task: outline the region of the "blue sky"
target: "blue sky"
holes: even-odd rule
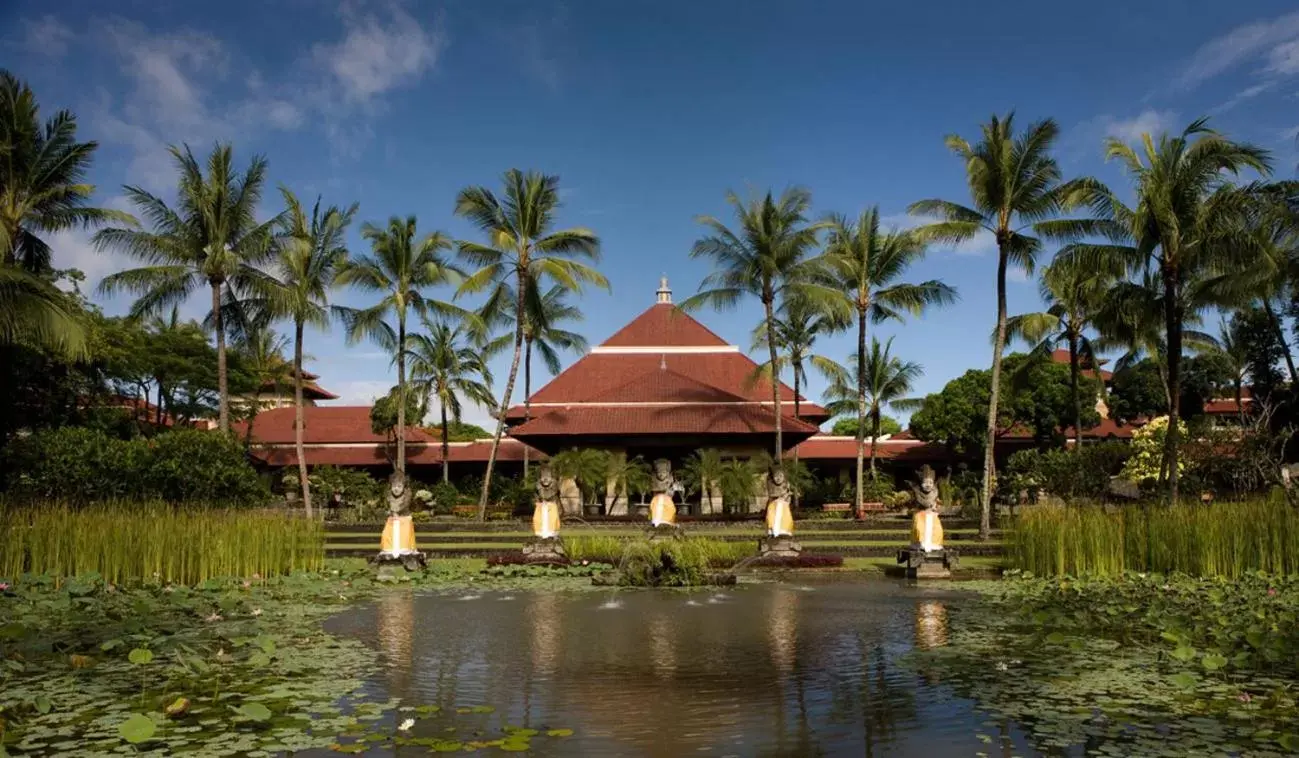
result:
[[[1291,2],[1101,2],[1081,4],[931,2],[898,4],[732,0],[724,2],[347,2],[308,0],[206,4],[134,0],[48,3],[9,0],[0,10],[0,60],[34,87],[47,112],[68,107],[79,115],[82,136],[102,144],[93,173],[101,204],[122,205],[120,186],[129,182],[166,194],[173,180],[165,145],[187,141],[204,153],[215,140],[232,141],[241,161],[255,152],[268,156],[272,181],[330,203],[359,202],[362,221],[415,213],[422,228],[471,238],[475,231],[451,214],[455,192],[468,184],[495,186],[507,167],[531,168],[560,175],[566,204],[559,222],[593,228],[603,240],[603,263],[614,292],[586,294],[582,330],[595,345],[652,303],[659,275],[668,274],[678,299],[694,291],[709,267],[688,257],[700,214],[726,215],[725,194],[801,185],[812,190],[816,212],[856,213],[876,203],[893,224],[907,225],[906,204],[930,196],[965,201],[961,165],[941,144],[947,132],[972,136],[991,113],[1014,109],[1023,121],[1053,116],[1063,129],[1058,154],[1066,173],[1123,182],[1115,166],[1102,162],[1102,138],[1178,129],[1202,114],[1230,135],[1274,149],[1279,174],[1293,176],[1299,123],[1299,15]],[[968,368],[989,364],[995,269],[990,240],[976,240],[955,250],[936,249],[913,272],[914,279],[941,278],[960,289],[961,303],[877,333],[897,336],[894,350],[926,367],[917,393],[932,392]],[[347,401],[363,403],[391,386],[395,373],[374,345],[347,346],[339,328],[307,338],[315,372]],[[56,265],[81,267],[92,282],[130,262],[91,250],[83,233],[55,237]],[[703,313],[700,319],[728,340],[746,346],[760,308],[753,302],[732,313]],[[1036,286],[1019,274],[1009,287],[1011,313],[1037,309]],[[842,360],[853,348],[847,334],[819,344],[820,352]],[[127,300],[103,301],[108,312],[123,312]],[[201,315],[204,296],[195,296],[186,313]],[[265,212],[274,214],[277,196],[268,192]],[[508,360],[495,363],[502,387]],[[344,292],[338,302],[365,304]],[[353,229],[353,250],[365,249]]]

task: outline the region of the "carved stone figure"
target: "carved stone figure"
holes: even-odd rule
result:
[[[534,537],[544,540],[557,538],[560,528],[559,483],[554,476],[551,464],[545,460],[540,466],[536,487],[536,498],[532,523]]]
[[[905,565],[907,575],[912,578],[946,578],[950,576],[950,570],[956,566],[958,557],[956,551],[944,549],[943,531],[938,511],[938,493],[932,468],[926,465],[920,469],[918,485],[914,487],[915,500],[919,510],[914,514],[912,524],[912,544],[898,553],[898,563]]]
[[[935,510],[938,502],[938,491],[935,483],[934,472],[932,468],[927,465],[920,468],[918,485],[913,487],[916,504],[923,510]]]
[[[666,459],[656,459],[653,464],[653,474],[651,480],[651,490],[654,494],[650,504],[650,517],[652,526],[674,526],[676,522],[676,509],[672,496],[675,482],[671,472],[671,463]]]
[[[409,516],[412,495],[407,486],[405,475],[399,471],[394,471],[389,480],[388,508],[390,517],[398,517]]]
[[[767,493],[766,520],[767,532],[769,536],[789,536],[793,534],[793,519],[790,505],[791,487],[782,467],[773,462],[769,469],[766,484]]]
[[[394,471],[389,480],[387,503],[389,515],[382,534],[380,552],[371,560],[379,566],[379,579],[395,579],[401,570],[410,571],[421,569],[425,566],[425,555],[416,548],[414,525],[410,510],[413,494],[408,487],[405,475],[399,471]]]

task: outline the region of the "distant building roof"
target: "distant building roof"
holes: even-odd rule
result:
[[[1066,349],[1056,349],[1050,355],[1052,362],[1061,363],[1067,365],[1070,363],[1070,352]],[[1080,357],[1080,373],[1085,376],[1096,378],[1098,374],[1090,362],[1084,358]],[[1112,379],[1113,375],[1111,371],[1101,368],[1099,372],[1099,377],[1103,382],[1107,383]],[[1106,365],[1109,361],[1105,359],[1098,359],[1097,362],[1100,366]]]

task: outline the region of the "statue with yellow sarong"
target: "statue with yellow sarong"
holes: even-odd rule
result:
[[[653,472],[651,482],[651,491],[653,495],[649,507],[650,519],[652,527],[671,526],[676,525],[676,509],[672,494],[674,480],[671,470],[671,463],[666,459],[656,459],[653,464]]]
[[[529,562],[566,564],[568,559],[559,536],[561,523],[559,498],[560,486],[549,461],[543,461],[539,466],[532,524],[533,538],[523,546],[523,553]]]
[[[766,479],[767,503],[765,513],[766,535],[759,543],[759,550],[762,557],[779,558],[790,558],[798,556],[801,552],[801,546],[792,538],[794,529],[791,500],[791,487],[783,468],[778,461],[772,461]]]
[[[948,578],[951,570],[957,564],[957,552],[944,547],[943,529],[938,511],[938,493],[933,469],[927,465],[920,468],[918,485],[913,488],[915,501],[919,508],[912,518],[911,544],[898,553],[898,563],[906,565],[906,574],[912,578]]]
[[[424,568],[426,564],[425,555],[416,548],[415,532],[410,507],[412,496],[403,471],[394,470],[389,479],[388,504],[389,514],[382,533],[380,552],[370,560],[379,566],[379,579],[396,579],[399,567],[411,571]]]

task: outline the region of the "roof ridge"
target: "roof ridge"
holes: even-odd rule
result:
[[[655,303],[639,314],[610,336],[600,343],[600,347],[637,346],[655,347],[682,346],[694,346],[731,347],[730,343],[675,304],[667,303]],[[637,328],[653,314],[663,312],[664,309],[671,312],[670,319],[685,319],[686,328],[695,328],[712,340],[707,342],[692,341],[681,345],[656,345],[638,340]]]

